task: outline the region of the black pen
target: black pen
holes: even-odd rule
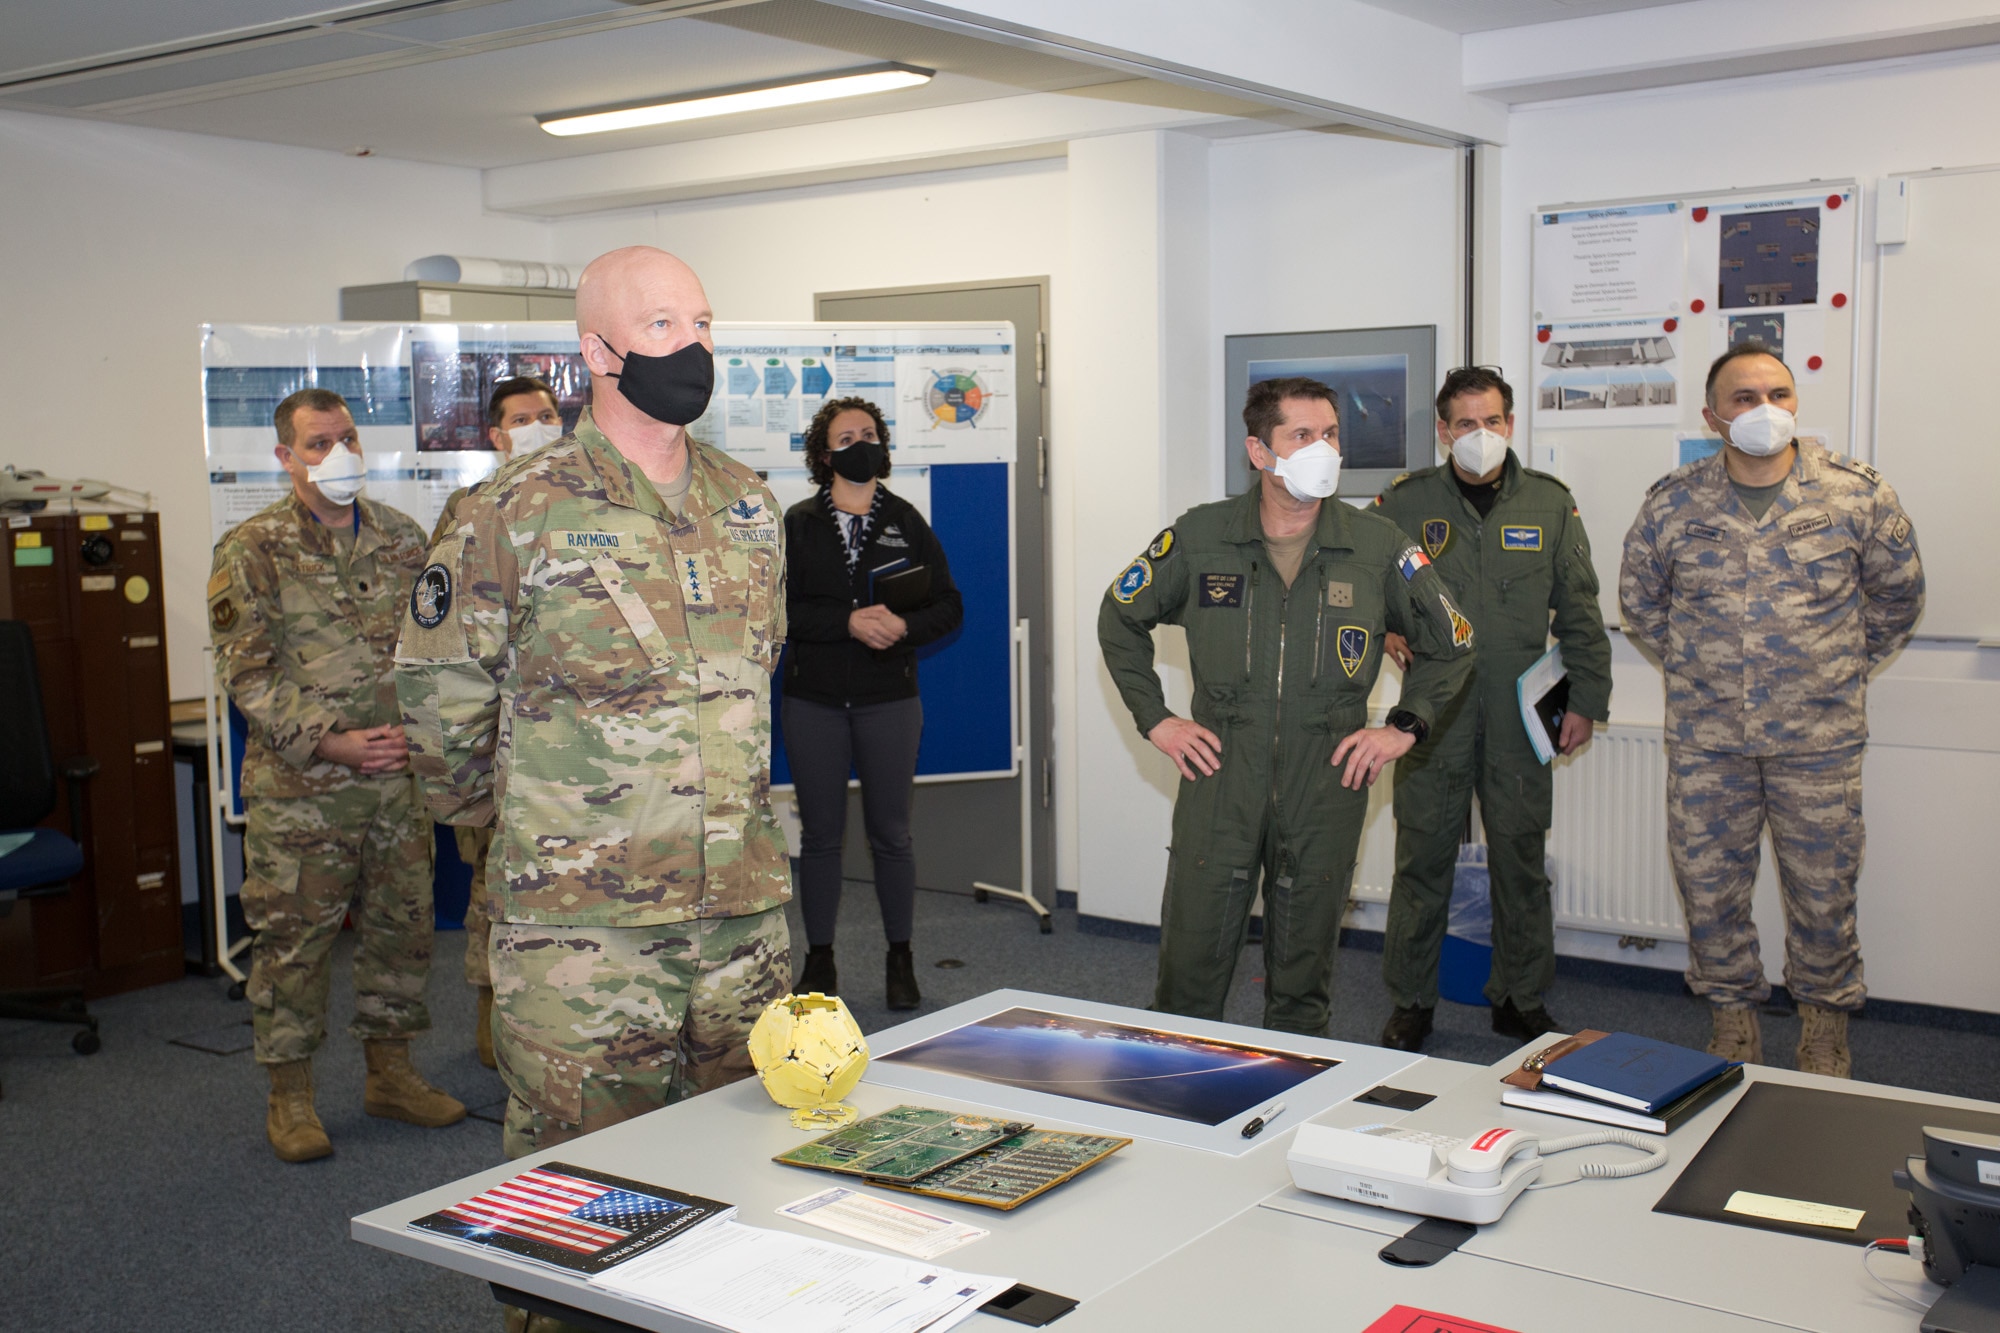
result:
[[[1241,1136],[1245,1138],[1252,1138],[1259,1134],[1268,1124],[1285,1110],[1285,1103],[1278,1101],[1259,1111],[1242,1129]]]

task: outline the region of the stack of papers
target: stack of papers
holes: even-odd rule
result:
[[[1527,669],[1517,680],[1517,693],[1524,728],[1539,761],[1544,764],[1550,763],[1557,752],[1562,722],[1567,712],[1569,685],[1558,644]]]
[[[594,1284],[645,1304],[743,1333],[910,1333],[951,1328],[1013,1285],[1011,1278],[967,1274],[925,1263],[868,1253],[783,1232],[765,1230],[719,1219],[593,1278]]]

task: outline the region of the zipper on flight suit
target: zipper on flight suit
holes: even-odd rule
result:
[[[1245,599],[1245,657],[1244,682],[1247,686],[1252,681],[1252,661],[1254,638],[1254,599],[1260,567],[1257,561],[1253,560],[1251,567],[1249,589]]]
[[[1272,810],[1276,813],[1282,809],[1278,781],[1279,756],[1282,745],[1282,699],[1289,597],[1290,589],[1288,585],[1281,595],[1279,614],[1280,622],[1273,708],[1273,747],[1270,766]]]
[[[1324,636],[1323,631],[1324,610],[1327,603],[1327,577],[1323,562],[1318,562],[1319,586],[1315,615],[1315,642],[1311,685],[1316,688],[1319,679]]]

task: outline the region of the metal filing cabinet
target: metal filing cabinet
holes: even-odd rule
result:
[[[85,870],[66,894],[22,900],[0,924],[0,986],[81,985],[93,996],[135,989],[179,977],[184,969],[158,519],[154,513],[70,514],[0,514],[0,618],[27,621],[34,638],[51,746],[57,766],[77,754],[95,757],[101,768],[86,784]],[[73,835],[66,789],[45,824]]]
[[[574,320],[574,291],[567,289],[534,289],[413,281],[341,288],[341,320],[365,322],[516,322],[537,320],[564,321]]]

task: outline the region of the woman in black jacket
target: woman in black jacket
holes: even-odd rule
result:
[[[922,723],[914,650],[957,629],[963,606],[938,539],[916,509],[880,483],[890,473],[889,430],[879,410],[864,398],[831,399],[817,413],[805,437],[806,463],[820,492],[786,511],[788,646],[783,681],[783,733],[803,827],[797,884],[810,948],[795,990],[833,994],[839,989],[832,945],[842,884],[842,848],[850,767],[860,780],[866,831],[873,857],[876,893],[887,940],[886,999],[890,1010],[913,1010],[921,1003],[910,949],[916,884],[910,830],[910,805]],[[888,592],[887,576],[915,569],[928,571],[901,579],[902,590]],[[911,605],[908,584],[926,582]],[[901,615],[880,602],[892,599],[906,608]]]

